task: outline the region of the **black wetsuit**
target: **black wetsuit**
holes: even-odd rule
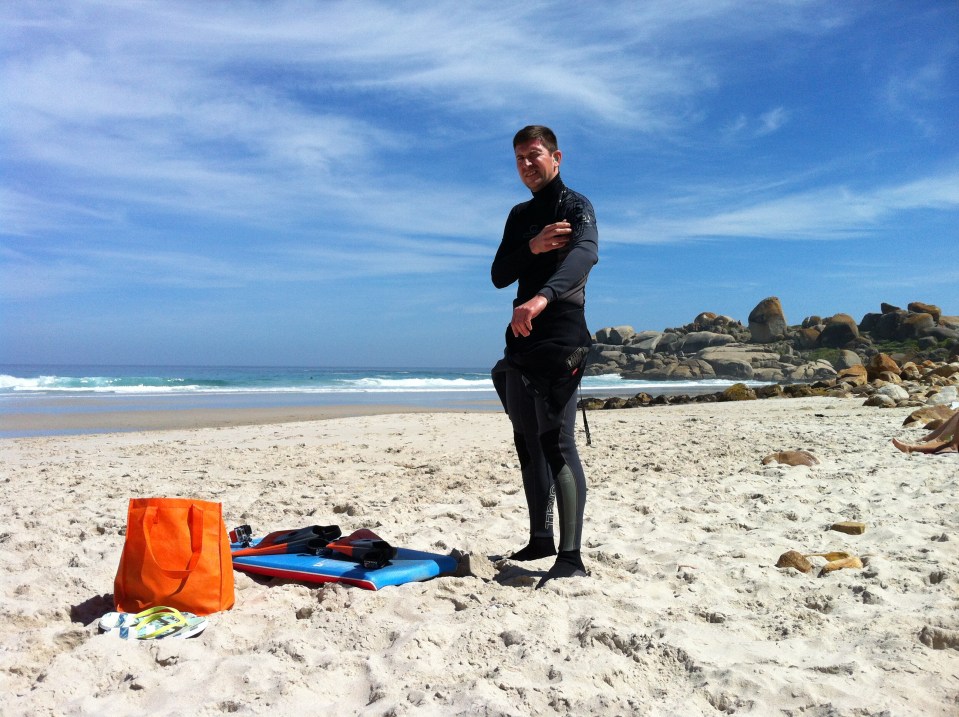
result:
[[[530,543],[512,556],[522,561],[554,554],[552,508],[555,494],[559,510],[560,528],[559,556],[549,577],[584,570],[579,553],[587,485],[574,440],[576,393],[591,340],[584,317],[585,287],[590,269],[598,261],[598,236],[593,208],[587,198],[567,188],[558,175],[529,201],[512,208],[490,273],[497,289],[518,282],[514,308],[540,294],[550,303],[532,322],[532,331],[528,337],[515,337],[507,327],[505,358],[493,368],[494,385],[510,418],[530,515]],[[528,244],[545,226],[563,220],[570,222],[572,231],[568,245],[562,249],[533,255]]]

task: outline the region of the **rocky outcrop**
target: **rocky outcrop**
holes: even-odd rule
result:
[[[959,356],[959,317],[944,315],[937,305],[912,301],[906,310],[883,302],[878,313],[867,313],[858,324],[851,315],[840,313],[825,317],[807,316],[799,326],[787,326],[779,298],[767,297],[750,312],[748,327],[727,316],[708,311],[700,312],[690,324],[681,327],[638,331],[628,324],[597,330],[586,374],[618,374],[634,380],[690,380],[712,378],[784,383],[825,381],[839,379],[848,384],[862,383],[859,372],[839,374],[857,364],[868,367],[867,381],[917,380],[917,365],[928,360],[946,362]],[[881,365],[883,355],[896,366]]]
[[[878,375],[886,377],[869,380],[866,372],[875,368],[860,365],[841,370],[835,377],[808,383],[779,385],[775,383],[753,389],[740,382],[721,392],[689,396],[652,396],[642,393],[630,398],[617,397],[608,399],[588,398],[580,402],[580,407],[588,409],[611,409],[701,402],[730,401],[817,396],[849,398],[862,397],[865,405],[880,408],[917,407],[903,425],[914,422],[923,423],[927,429],[933,428],[957,411],[950,406],[959,402],[959,360],[949,363],[926,361],[916,367],[919,376],[916,380],[899,378],[888,362],[887,357],[875,363],[885,369]],[[907,374],[902,368],[897,367],[900,374]]]
[[[942,315],[941,309],[937,306],[920,302],[912,302],[906,311],[889,304],[881,304],[881,314],[867,313],[859,324],[859,332],[868,333],[874,342],[891,341],[906,341],[927,338],[931,338],[938,342],[946,342],[959,340],[959,322],[955,317]]]

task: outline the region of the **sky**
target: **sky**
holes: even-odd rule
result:
[[[950,0],[672,0],[668,2],[237,2],[9,1],[0,7],[0,363],[426,367],[489,367],[501,354],[515,288],[495,290],[488,274],[510,208],[530,196],[517,177],[510,140],[526,124],[547,124],[559,137],[564,182],[590,199],[596,211],[601,253],[586,290],[589,328],[628,325],[638,330],[683,326],[705,310],[743,321],[764,297],[779,296],[789,323],[842,312],[859,319],[886,303],[928,302],[959,315],[959,2]]]

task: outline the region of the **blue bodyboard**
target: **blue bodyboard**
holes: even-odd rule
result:
[[[451,556],[398,548],[396,557],[386,566],[374,569],[368,569],[353,561],[307,554],[248,555],[233,558],[234,569],[248,573],[308,582],[338,582],[370,590],[377,590],[383,587],[425,580],[444,574],[453,573],[457,567],[457,560]],[[242,544],[234,544],[230,547],[234,550],[242,548]]]

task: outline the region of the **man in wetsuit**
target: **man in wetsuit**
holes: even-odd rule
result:
[[[575,444],[576,394],[591,342],[584,315],[585,287],[590,269],[598,260],[598,236],[593,208],[587,198],[567,188],[558,174],[562,157],[554,133],[544,126],[528,126],[517,133],[513,141],[516,166],[521,180],[533,195],[532,200],[516,205],[509,214],[502,239],[492,265],[492,284],[501,289],[517,281],[517,292],[506,337],[505,357],[493,369],[493,381],[511,422],[530,516],[529,544],[511,555],[510,560],[527,561],[556,555],[555,563],[537,587],[552,579],[587,575],[580,554],[586,487],[585,477]],[[553,499],[558,507],[560,541],[557,553],[553,537]]]

